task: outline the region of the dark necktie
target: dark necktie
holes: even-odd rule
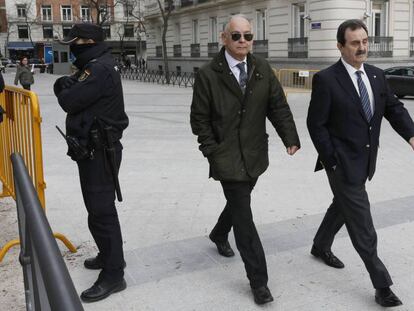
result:
[[[362,106],[368,122],[370,122],[372,117],[372,113],[370,101],[368,93],[365,85],[361,77],[362,71],[356,71],[357,77],[357,82],[360,94],[360,98],[362,103]]]
[[[246,86],[248,78],[248,76],[245,69],[245,64],[246,63],[242,62],[236,65],[240,71],[239,80],[239,84],[241,88],[243,93],[244,93]]]

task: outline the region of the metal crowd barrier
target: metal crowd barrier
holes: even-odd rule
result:
[[[136,80],[143,82],[148,82],[161,84],[165,84],[182,87],[193,87],[194,84],[195,74],[194,72],[177,72],[173,71],[169,72],[169,77],[168,81],[164,71],[156,70],[148,70],[127,68],[123,68],[120,72],[121,72],[121,77],[125,79]]]
[[[277,75],[278,79],[283,87],[291,90],[289,91],[297,91],[299,90],[304,91],[308,91],[312,90],[312,81],[314,74],[318,72],[318,70],[296,69],[281,69],[277,71]]]
[[[82,311],[83,308],[76,291],[66,266],[61,255],[57,244],[53,237],[50,226],[42,209],[38,195],[33,185],[33,179],[29,174],[21,155],[17,153],[13,153],[11,157],[13,169],[15,194],[16,198],[19,227],[19,232],[21,243],[21,250],[19,258],[23,270],[26,304],[27,310],[34,311],[45,311],[49,310],[70,311]]]
[[[19,152],[22,154],[31,176],[43,208],[45,205],[45,199],[44,190],[46,186],[43,175],[40,123],[41,125],[41,119],[37,97],[35,93],[19,88],[11,86],[6,86],[5,90],[0,96],[0,104],[5,112],[3,121],[0,125],[0,180],[3,185],[3,191],[0,195],[1,197],[8,196],[15,198],[12,169],[9,157],[14,152]]]
[[[170,71],[169,81],[167,81],[164,71],[150,70],[146,70],[135,68],[123,68],[121,71],[121,77],[125,79],[136,80],[143,82],[148,82],[162,84],[167,84],[188,87],[193,87],[196,73],[192,72],[180,72]],[[286,93],[308,91],[312,90],[312,83],[313,75],[319,70],[295,69],[281,69],[279,70],[273,69],[281,84],[285,88]]]
[[[41,130],[40,126],[42,121],[37,97],[35,93],[30,91],[12,86],[6,86],[5,90],[0,95],[0,104],[4,111],[3,120],[0,124],[0,181],[2,184],[3,190],[0,197],[11,196],[16,199],[10,155],[15,152],[19,152],[22,156],[25,162],[40,201],[41,206],[45,209],[45,196],[44,192],[46,185],[44,181],[42,151]],[[0,262],[11,247],[19,244],[19,240],[12,240],[0,249]],[[55,233],[55,237],[61,240],[68,248],[71,252],[76,252],[76,248],[72,245],[66,237],[59,233]]]

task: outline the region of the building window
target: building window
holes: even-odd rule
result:
[[[192,23],[192,43],[195,44],[199,43],[199,27],[198,20],[193,20]]]
[[[61,17],[62,21],[72,21],[72,9],[70,5],[62,5],[61,8]]]
[[[62,26],[63,37],[67,37],[68,36],[70,31],[72,27],[70,26]]]
[[[411,32],[411,36],[414,37],[414,1],[412,1],[411,21],[412,26],[411,29],[412,27]]]
[[[64,63],[69,61],[68,56],[68,52],[60,52],[60,60],[63,64]]]
[[[52,10],[51,5],[42,5],[41,10],[41,15],[42,21],[52,21]]]
[[[306,37],[305,28],[305,19],[304,21],[305,13],[305,3],[298,3],[292,5],[292,10],[293,22],[292,20],[293,29],[292,33],[294,38],[302,38]]]
[[[110,7],[109,7],[106,5],[101,5],[99,11],[100,22],[109,22],[111,19]]]
[[[125,3],[123,5],[124,13],[124,17],[128,17],[133,16],[133,7],[132,3],[128,2],[130,1],[125,1]]]
[[[213,42],[218,42],[218,38],[217,23],[217,17],[210,17],[209,20],[209,28],[210,32],[209,37],[210,35],[210,41],[208,42],[215,43]]]
[[[53,26],[49,25],[51,26],[43,26],[43,38],[48,39],[54,38],[53,37]]]
[[[411,29],[411,36],[414,37],[414,1],[412,1],[411,17],[411,22],[412,26]]]
[[[176,23],[175,26],[175,37],[174,41],[175,45],[180,45],[181,43],[181,27],[180,23]]]
[[[263,10],[257,10],[256,13],[256,39],[259,40],[266,40],[267,38],[267,10],[265,9],[261,9]]]
[[[103,25],[102,27],[104,35],[104,38],[107,39],[107,38],[111,38],[111,32],[110,25]]]
[[[17,14],[18,18],[26,18],[26,5],[24,4],[22,5],[17,5]]]
[[[90,7],[88,6],[82,5],[81,8],[81,20],[84,21],[91,21]]]
[[[124,25],[124,37],[134,37],[134,26],[132,25]]]
[[[27,25],[18,25],[18,37],[21,39],[27,39],[29,38],[28,27]]]
[[[375,37],[383,37],[388,35],[388,19],[389,5],[389,1],[372,1],[371,4],[372,5],[371,10],[371,18],[370,33]]]

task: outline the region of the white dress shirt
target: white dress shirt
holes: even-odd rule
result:
[[[244,65],[246,73],[247,73],[247,57],[242,61],[240,61],[232,57],[226,50],[225,53],[225,57],[228,64],[233,74],[239,83],[241,81],[239,80],[240,74],[240,70],[237,66],[239,63],[244,62]]]
[[[372,114],[374,114],[374,108],[375,106],[374,97],[371,85],[368,77],[366,73],[364,68],[364,64],[362,64],[360,70],[356,69],[345,61],[342,57],[341,60],[345,67],[353,83],[356,90],[359,95],[360,96],[358,84],[357,79],[358,77],[356,73],[357,71],[361,71],[362,72],[361,76],[362,80],[364,83],[368,93]]]

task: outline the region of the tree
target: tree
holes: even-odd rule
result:
[[[167,50],[166,35],[168,30],[168,26],[170,15],[174,8],[174,0],[168,0],[160,1],[162,0],[157,0],[158,4],[160,10],[163,23],[162,26],[162,46],[164,65],[165,69],[164,71],[167,85],[170,81],[168,58]]]
[[[133,34],[137,33],[137,36],[140,42],[140,34],[145,31],[143,13],[141,9],[144,0],[84,0],[83,4],[90,8],[91,12],[91,16],[92,22],[98,25],[102,26],[107,23],[111,21],[111,12],[114,12],[116,6],[123,6],[125,14],[123,22],[118,24],[116,31],[119,37],[121,54],[124,54],[124,49],[125,29],[123,26],[126,24],[133,23],[134,25]]]

